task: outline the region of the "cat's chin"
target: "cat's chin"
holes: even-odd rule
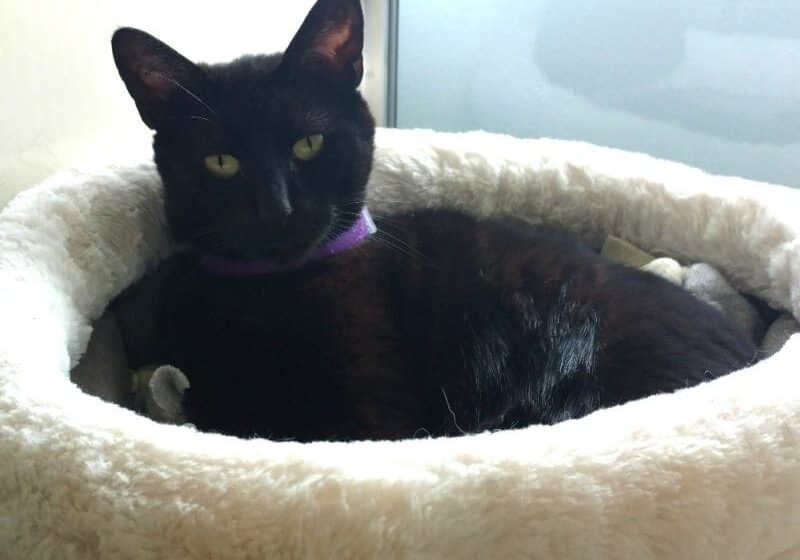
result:
[[[277,264],[289,264],[301,260],[319,244],[315,242],[311,244],[306,243],[302,244],[296,243],[284,245],[280,244],[272,245],[265,247],[242,249],[230,252],[230,254],[225,257],[237,260],[252,261],[266,261],[273,262]]]
[[[250,261],[266,261],[281,265],[290,264],[301,260],[320,245],[325,240],[325,233],[317,236],[312,240],[303,240],[293,239],[264,241],[257,243],[241,243],[220,252],[208,252],[215,256],[233,260]]]
[[[300,228],[296,227],[278,234],[267,232],[259,225],[244,225],[232,231],[223,239],[216,239],[213,246],[205,247],[201,244],[196,248],[203,254],[223,259],[241,261],[266,261],[281,265],[294,263],[301,260],[326,240],[332,226],[321,219],[321,224]]]

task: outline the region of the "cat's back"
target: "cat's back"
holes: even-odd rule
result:
[[[511,313],[522,313],[539,326],[533,336],[552,337],[553,347],[559,344],[557,332],[563,328],[561,344],[569,346],[575,335],[594,339],[586,357],[593,375],[603,376],[605,404],[614,404],[645,395],[649,386],[678,388],[719,377],[756,361],[756,349],[750,336],[728,316],[660,277],[610,262],[573,236],[548,228],[528,225],[512,220],[480,220],[450,211],[425,211],[392,218],[379,225],[394,238],[382,248],[397,269],[405,269],[423,290],[434,294],[440,311],[455,307],[462,316],[464,309],[498,307]]]

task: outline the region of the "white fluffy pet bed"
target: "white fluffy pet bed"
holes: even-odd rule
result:
[[[0,216],[0,558],[5,559],[402,559],[781,559],[800,558],[800,338],[795,336],[777,355],[748,369],[691,389],[627,404],[559,425],[441,440],[308,445],[240,440],[157,423],[79,391],[67,374],[85,350],[94,321],[113,297],[167,253],[157,175],[149,164],[62,175],[18,197]],[[579,143],[515,139],[478,133],[460,135],[382,130],[371,187],[372,207],[378,212],[425,206],[453,205],[482,215],[511,214],[565,226],[596,242],[611,232],[645,248],[666,251],[690,261],[704,260],[718,267],[738,287],[800,316],[800,192],[738,179],[714,177],[681,165]]]

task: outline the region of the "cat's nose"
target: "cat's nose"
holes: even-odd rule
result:
[[[268,186],[262,189],[259,189],[256,195],[257,215],[260,222],[271,225],[285,225],[288,220],[294,211],[289,194],[289,186],[284,178],[279,176],[272,180]]]

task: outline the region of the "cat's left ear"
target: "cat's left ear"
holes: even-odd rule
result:
[[[150,128],[157,129],[168,117],[169,103],[176,93],[184,96],[191,105],[200,105],[202,110],[210,110],[208,106],[198,97],[198,93],[208,81],[204,71],[170,47],[149,34],[135,28],[120,28],[112,36],[112,48],[114,59],[121,77],[134,100],[143,120]]]
[[[283,65],[288,66],[291,72],[298,72],[318,78],[329,80],[337,84],[355,88],[359,85],[363,77],[364,20],[360,0],[318,0],[308,15],[284,54]]]

